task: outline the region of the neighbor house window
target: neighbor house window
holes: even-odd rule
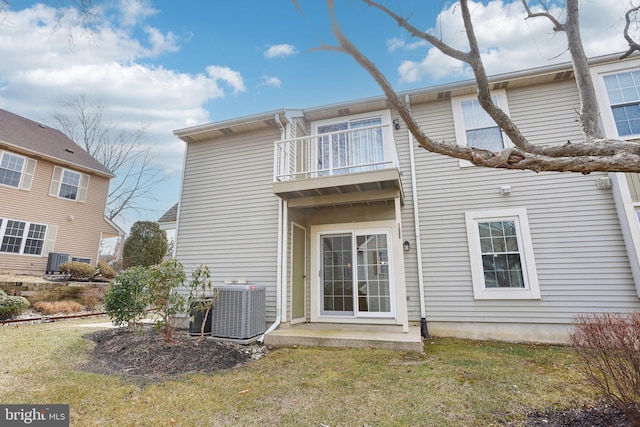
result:
[[[540,295],[527,217],[525,209],[507,209],[509,210],[469,212],[465,214],[468,234],[474,294],[475,299],[539,299]]]
[[[604,85],[607,93],[613,117],[618,134],[621,137],[640,134],[640,71],[630,71],[620,73],[607,75],[603,76]]]
[[[78,195],[78,191],[80,183],[80,173],[68,170],[63,170],[62,180],[59,192],[59,197],[68,199],[72,200],[76,200]]]
[[[41,255],[43,250],[47,228],[47,226],[43,224],[32,223],[8,219],[0,219],[0,235],[2,239],[0,246],[0,252],[30,255]]]
[[[0,184],[9,186],[19,188],[20,183],[25,163],[25,157],[15,155],[7,152],[2,152],[0,158]]]
[[[508,146],[509,140],[496,123],[481,106],[476,96],[467,96],[452,98],[452,104],[457,144],[497,152]],[[507,103],[506,94],[503,90],[494,92],[492,96],[492,101],[507,114],[509,114]],[[471,162],[462,161],[461,166],[470,166]]]
[[[85,202],[89,183],[89,176],[72,170],[62,168],[56,166],[54,169],[49,195],[74,201]]]

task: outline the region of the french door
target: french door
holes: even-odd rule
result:
[[[379,168],[384,160],[384,147],[382,135],[382,128],[373,126],[382,125],[382,117],[369,118],[339,122],[317,127],[317,134],[329,134],[324,136],[320,136],[318,140],[318,168],[320,176],[350,173]]]
[[[330,316],[373,317],[389,317],[393,315],[393,306],[392,301],[393,287],[389,244],[391,240],[388,231],[377,230],[329,234],[321,234],[320,239],[320,274],[321,278],[320,294],[321,314]]]

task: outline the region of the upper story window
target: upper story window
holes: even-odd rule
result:
[[[611,108],[616,129],[620,137],[632,135],[640,134],[640,71],[629,71],[620,73],[607,75],[603,76],[603,80],[607,93]]]
[[[62,176],[62,181],[60,186],[59,197],[68,199],[73,200],[77,199],[80,182],[81,174],[70,170],[64,170]]]
[[[42,255],[45,239],[47,229],[47,225],[0,218],[0,235],[2,239],[0,243],[0,252],[28,255]]]
[[[56,166],[54,168],[49,195],[74,201],[85,202],[89,183],[89,176],[78,172]]]
[[[468,234],[473,285],[475,299],[539,299],[540,295],[527,217],[525,209],[508,209],[497,211],[468,212],[465,214]]]
[[[508,146],[509,140],[502,130],[481,106],[476,96],[472,95],[452,98],[452,104],[454,123],[456,134],[457,144],[464,145],[496,152],[500,151]],[[507,114],[509,114],[505,90],[493,91],[492,101]],[[461,165],[471,165],[470,162],[462,161]]]
[[[20,183],[24,167],[25,161],[24,157],[15,155],[7,152],[2,152],[0,159],[0,184],[18,188]]]
[[[636,59],[591,66],[590,71],[596,93],[600,117],[604,133],[607,138],[634,139],[640,137],[640,59]]]

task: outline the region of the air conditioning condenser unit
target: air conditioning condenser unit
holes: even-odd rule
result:
[[[249,342],[265,332],[266,328],[265,307],[265,286],[257,284],[234,284],[230,285],[219,285],[214,287],[214,308],[211,314],[211,337],[243,342]]]

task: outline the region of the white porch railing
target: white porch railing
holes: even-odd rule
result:
[[[274,157],[274,182],[280,182],[301,179],[305,179],[393,168],[398,168],[398,156],[390,124],[382,124],[313,135],[275,142]]]

